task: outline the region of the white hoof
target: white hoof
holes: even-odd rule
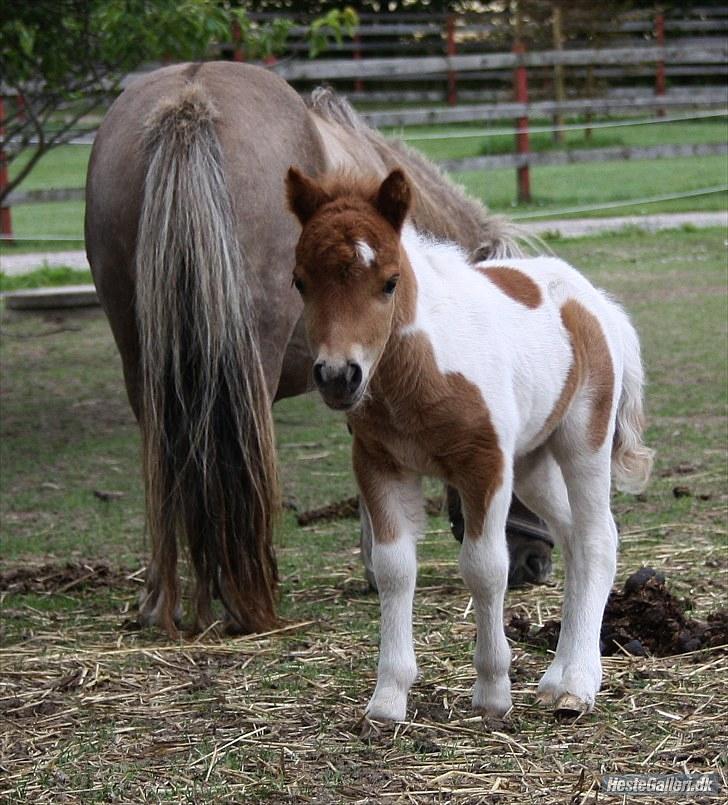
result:
[[[500,718],[506,715],[512,707],[510,679],[506,676],[497,681],[484,683],[479,679],[475,683],[472,700],[473,709],[477,712]]]
[[[537,702],[553,708],[556,712],[565,714],[570,713],[578,714],[591,712],[594,707],[596,694],[599,689],[601,680],[601,669],[574,668],[573,666],[565,666],[554,661],[542,678],[538,687]]]
[[[384,722],[391,721],[402,721],[406,719],[407,693],[395,687],[382,687],[378,686],[367,707],[365,713],[367,719]]]

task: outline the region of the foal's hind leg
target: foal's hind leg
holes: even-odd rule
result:
[[[461,574],[473,597],[477,631],[474,663],[477,673],[472,702],[475,710],[500,717],[511,709],[511,700],[509,672],[511,653],[504,633],[503,622],[504,597],[507,586],[509,560],[505,529],[511,497],[511,482],[508,471],[504,473],[507,480],[493,493],[483,517],[483,502],[484,490],[464,490],[465,532],[459,559]]]
[[[538,687],[540,699],[561,711],[587,712],[592,710],[601,682],[600,630],[604,610],[616,569],[617,531],[610,509],[610,487],[611,435],[598,451],[573,452],[573,441],[565,434],[561,434],[552,441],[562,471],[572,511],[572,528],[564,531],[563,548],[565,567],[565,589],[560,634],[554,659]]]
[[[514,488],[515,494],[523,504],[545,522],[549,532],[557,544],[563,545],[567,540],[572,528],[572,519],[567,490],[562,473],[558,464],[547,446],[544,446],[518,460],[515,467]]]
[[[363,499],[360,496],[359,503],[360,525],[360,550],[366,579],[369,585],[370,590],[377,591],[377,585],[372,560],[373,538],[373,528],[370,514]]]
[[[154,534],[154,528],[150,528],[152,535],[151,555],[146,573],[144,586],[139,595],[137,620],[141,626],[159,626],[171,636],[176,636],[182,613],[180,601],[179,579],[177,573],[177,546],[172,525],[168,533],[160,538]],[[141,426],[142,409],[139,347],[136,329],[128,329],[126,319],[118,319],[107,310],[121,357],[126,389],[130,405],[137,420]],[[133,308],[133,296],[129,295],[130,304]],[[119,305],[119,309],[125,309],[125,305]]]

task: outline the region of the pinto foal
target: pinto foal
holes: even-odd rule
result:
[[[637,336],[624,312],[565,262],[551,258],[498,260],[472,266],[455,245],[433,242],[405,224],[411,193],[404,173],[395,169],[383,182],[336,175],[320,183],[291,168],[287,181],[288,203],[302,225],[293,280],[303,299],[306,329],[315,360],[314,379],[327,405],[346,412],[353,434],[353,467],[374,530],[373,565],[381,603],[381,635],[377,685],[366,712],[374,720],[404,720],[408,693],[417,673],[412,634],[412,607],[416,576],[416,541],[425,523],[421,476],[437,476],[460,491],[466,528],[458,565],[474,599],[477,629],[473,707],[498,716],[510,710],[509,649],[501,620],[509,567],[505,527],[512,491],[541,518],[561,545],[567,567],[562,625],[555,657],[538,686],[539,699],[558,710],[591,711],[601,681],[600,624],[616,566],[617,532],[610,510],[610,474],[622,490],[639,491],[648,482],[652,454],[642,443],[642,370]]]

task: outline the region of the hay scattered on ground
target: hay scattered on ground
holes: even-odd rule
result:
[[[605,680],[595,713],[564,724],[534,702],[535,685],[549,661],[549,651],[513,642],[514,710],[503,722],[488,722],[470,712],[474,626],[454,562],[430,562],[423,567],[416,602],[416,642],[422,676],[412,689],[408,721],[362,738],[361,714],[375,682],[377,604],[361,579],[357,556],[341,555],[306,587],[284,578],[284,593],[290,612],[315,613],[268,635],[220,640],[209,637],[172,644],[150,631],[126,631],[121,626],[133,601],[133,588],[120,591],[115,611],[94,609],[91,590],[75,592],[74,607],[61,613],[31,612],[33,627],[21,641],[2,650],[1,765],[0,797],[9,801],[60,802],[221,801],[316,803],[430,802],[529,803],[596,802],[600,777],[607,772],[719,771],[724,760],[728,706],[722,692],[728,684],[728,656],[717,649],[698,650],[676,657],[634,657],[621,653],[605,658]],[[558,617],[562,589],[559,584],[510,592],[508,610],[541,625]],[[701,608],[713,601],[697,592]]]

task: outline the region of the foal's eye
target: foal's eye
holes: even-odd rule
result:
[[[298,292],[302,294],[304,289],[304,284],[302,280],[298,277],[294,277],[292,281],[293,286],[297,289]]]
[[[386,295],[390,296],[393,294],[396,287],[399,276],[395,275],[387,280],[384,286],[383,291]]]

